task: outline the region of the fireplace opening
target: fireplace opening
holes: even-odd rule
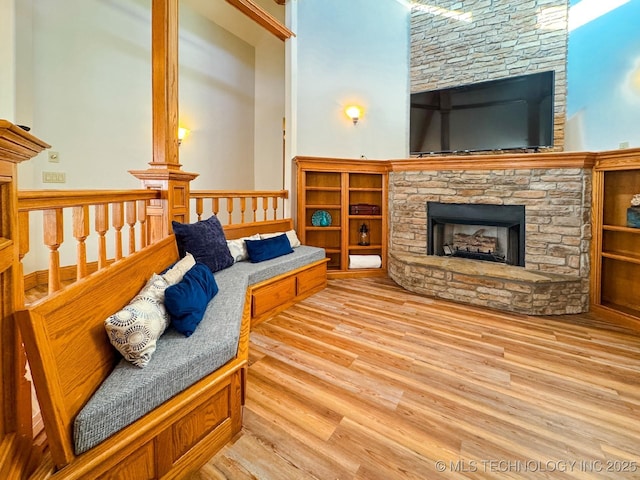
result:
[[[525,205],[456,204],[452,203],[427,202],[427,251],[428,255],[449,256],[504,263],[519,266],[525,266]]]

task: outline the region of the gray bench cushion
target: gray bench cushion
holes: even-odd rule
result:
[[[202,321],[193,334],[187,338],[170,327],[157,342],[157,347],[149,364],[143,370],[122,359],[77,416],[74,423],[74,438],[76,454],[80,454],[96,445],[234,358],[237,350],[246,290],[248,286],[268,279],[325,258],[324,249],[300,245],[293,253],[257,264],[242,261],[214,274],[219,291],[209,304]]]

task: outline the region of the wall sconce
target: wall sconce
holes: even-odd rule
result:
[[[179,127],[178,130],[178,145],[180,145],[185,137],[190,133],[190,129],[189,131],[188,129],[183,127]]]
[[[354,125],[356,125],[357,124],[359,119],[362,115],[362,108],[358,106],[355,105],[351,105],[346,107],[345,112],[348,117],[352,120]]]

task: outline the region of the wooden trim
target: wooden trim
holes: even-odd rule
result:
[[[352,159],[338,158],[316,157],[298,156],[293,159],[298,167],[303,162],[305,170],[330,171],[336,172],[341,171],[346,171],[355,173],[373,171],[376,173],[383,173],[389,170],[391,165],[390,161],[386,160]]]
[[[292,31],[287,28],[274,17],[252,0],[225,0],[230,4],[268,31],[283,41],[286,40],[295,35]]]
[[[19,127],[4,119],[0,119],[0,160],[15,162],[21,162],[32,158],[45,149],[50,148],[50,145],[46,143]]]
[[[327,275],[327,279],[341,279],[350,278],[373,277],[387,277],[388,275],[385,264],[385,267],[378,268],[374,269],[366,269],[328,270]]]
[[[608,171],[615,170],[622,170],[637,169],[640,158],[640,148],[636,149],[618,150],[597,153],[597,160],[593,170],[597,171],[606,170]]]
[[[592,227],[591,252],[590,281],[590,297],[591,309],[595,305],[600,304],[601,296],[601,273],[602,273],[600,253],[602,250],[602,229],[600,228],[603,222],[603,204],[604,200],[603,196],[604,188],[604,173],[600,171],[594,171],[592,182],[591,229]]]
[[[572,168],[591,169],[595,164],[597,154],[590,152],[551,152],[547,153],[530,153],[514,154],[449,156],[390,160],[391,171],[423,171],[446,170],[476,170],[529,169]]]
[[[84,205],[92,205],[121,202],[159,199],[162,193],[158,191],[138,189],[140,190],[58,190],[54,191],[48,190],[22,190],[18,192],[18,209],[20,212],[37,210],[43,210],[55,208],[65,208]]]
[[[286,219],[257,222],[239,224],[225,225],[223,227],[226,238],[230,240],[252,235],[258,233],[286,232],[293,229],[293,222],[292,218],[284,218]]]
[[[276,197],[286,199],[288,198],[288,190],[266,191],[236,190],[198,190],[190,192],[190,198],[201,198],[205,199],[214,198],[242,198],[265,197]]]

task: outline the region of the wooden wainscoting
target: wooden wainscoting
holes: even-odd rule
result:
[[[485,310],[438,301],[407,292],[385,278],[331,279],[327,288],[256,327],[251,335],[248,387],[243,433],[189,480],[248,479],[273,480],[292,479],[357,479],[548,478],[640,478],[640,337],[619,327],[610,327],[590,315],[535,317]]]

